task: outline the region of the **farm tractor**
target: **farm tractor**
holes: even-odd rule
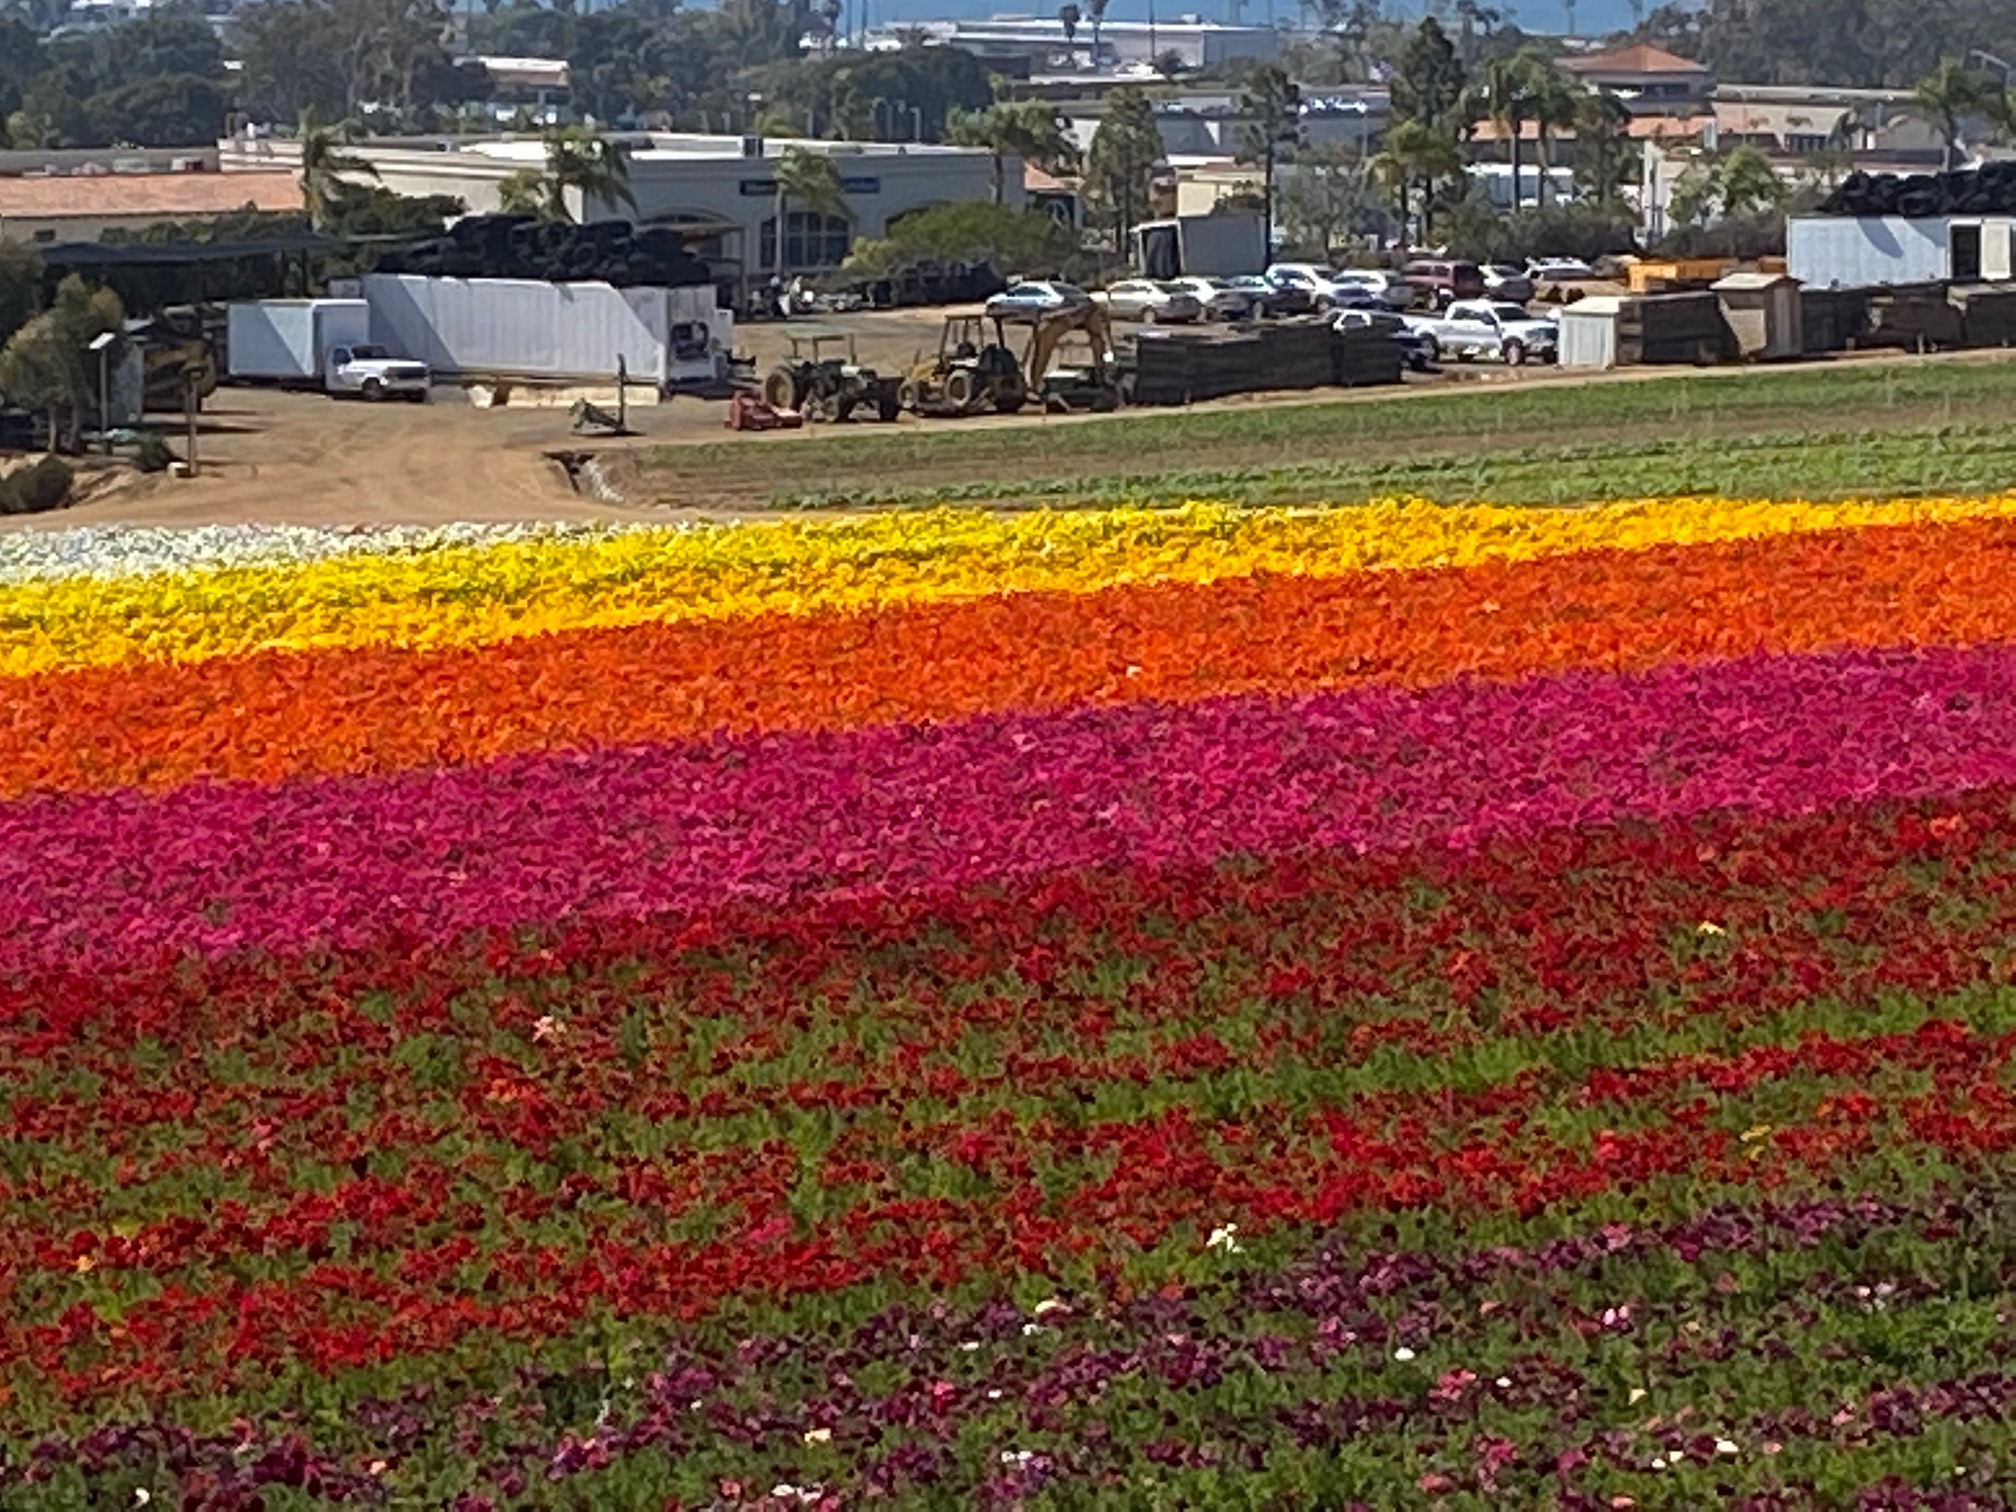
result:
[[[981,413],[1013,414],[1021,408],[1028,397],[1022,366],[1008,346],[1001,318],[972,314],[946,316],[935,356],[918,358],[899,389],[902,407],[920,415],[958,417]]]
[[[762,399],[773,411],[799,413],[808,423],[829,420],[846,421],[863,411],[886,423],[899,415],[898,384],[894,378],[884,378],[858,362],[853,337],[845,333],[821,331],[791,334],[789,360],[772,369],[762,384]]]

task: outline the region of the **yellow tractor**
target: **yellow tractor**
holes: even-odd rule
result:
[[[1116,409],[1122,400],[1109,316],[1100,306],[1089,305],[1068,308],[1037,317],[1024,358],[1027,391],[1050,411],[1090,410],[1102,412]],[[1072,346],[1082,346],[1083,352],[1068,350]]]
[[[1029,394],[1021,365],[1008,347],[1000,318],[972,314],[945,316],[936,356],[919,358],[899,387],[899,402],[903,408],[917,414],[944,417],[965,416],[980,413],[1012,414],[1021,409]]]

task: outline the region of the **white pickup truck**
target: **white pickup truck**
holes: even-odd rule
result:
[[[1477,358],[1497,358],[1514,367],[1529,361],[1552,362],[1558,357],[1558,328],[1554,320],[1532,316],[1519,304],[1498,300],[1461,300],[1451,303],[1441,314],[1403,317],[1410,329],[1431,342],[1438,357],[1466,362]]]
[[[361,344],[330,347],[325,365],[324,390],[333,396],[358,396],[370,402],[395,397],[426,403],[431,377],[429,368],[422,362],[396,357],[380,345]]]

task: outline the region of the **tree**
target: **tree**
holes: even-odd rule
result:
[[[0,240],[0,346],[40,311],[42,295],[43,264],[39,256],[27,245],[13,240]]]
[[[303,202],[312,226],[319,231],[327,225],[331,210],[341,191],[344,175],[351,174],[375,180],[379,177],[377,169],[365,159],[343,149],[349,138],[347,132],[320,125],[312,109],[303,113],[299,123],[300,166],[299,171]]]
[[[1997,132],[2006,128],[2010,119],[2010,105],[2005,89],[1950,56],[1942,60],[1935,71],[1915,84],[1914,97],[1939,127],[1944,145],[1943,167],[1949,172],[1958,166],[1965,126],[1969,119],[1986,119]]]
[[[984,202],[969,201],[937,206],[907,215],[890,226],[885,237],[855,243],[845,263],[849,271],[867,277],[886,276],[925,262],[978,264],[983,262],[999,270],[1036,278],[1068,276],[1083,253],[1074,230],[1041,210],[1016,210]]]
[[[1130,232],[1148,201],[1153,173],[1163,159],[1162,140],[1150,100],[1138,87],[1129,85],[1115,89],[1108,98],[1107,111],[1093,137],[1087,155],[1087,189],[1114,217],[1118,247],[1124,252]]]
[[[52,307],[33,317],[13,333],[0,353],[0,391],[16,404],[45,412],[51,449],[78,449],[85,415],[96,407],[97,385],[96,361],[87,350],[94,337],[121,329],[124,315],[117,295],[106,289],[93,290],[73,273],[59,285]]]
[[[1668,203],[1668,217],[1677,227],[1702,226],[1719,219],[1737,217],[1777,208],[1785,199],[1786,187],[1766,157],[1755,148],[1743,144],[1720,156],[1702,156],[1682,174]]]
[[[774,167],[774,272],[780,279],[787,270],[788,210],[794,200],[812,215],[852,219],[842,177],[831,156],[792,146],[785,151]]]
[[[146,147],[172,147],[213,142],[222,136],[228,100],[222,87],[207,78],[189,73],[140,80],[92,95],[83,108],[94,139],[110,144],[126,143]]]
[[[959,112],[947,119],[947,139],[955,144],[985,148],[991,153],[991,198],[996,205],[1004,203],[1004,157],[1012,156],[1052,173],[1061,171],[1076,158],[1076,150],[1053,105],[1045,101],[1032,100],[1016,102],[1000,101],[979,112]]]
[[[1433,16],[1424,19],[1409,39],[1400,61],[1398,73],[1391,83],[1391,110],[1396,120],[1411,120],[1453,138],[1466,122],[1461,118],[1469,77],[1449,39]]]
[[[1582,91],[1576,104],[1574,173],[1581,194],[1601,205],[1612,206],[1619,201],[1621,188],[1635,177],[1636,161],[1628,134],[1631,112],[1617,97],[1603,90]]]
[[[1511,207],[1516,212],[1522,204],[1522,136],[1524,124],[1533,117],[1533,74],[1529,55],[1522,53],[1509,57],[1493,59],[1487,64],[1481,80],[1482,102],[1488,118],[1506,133],[1509,143],[1511,179]]]
[[[1349,232],[1365,211],[1369,201],[1366,167],[1355,152],[1341,144],[1332,143],[1303,147],[1283,179],[1278,193],[1279,217],[1289,242],[1325,259],[1344,231]]]
[[[521,169],[513,172],[500,181],[498,189],[499,210],[506,214],[547,217],[551,203],[548,192],[546,175],[538,169]]]
[[[1556,132],[1573,129],[1578,117],[1580,91],[1567,80],[1549,58],[1537,53],[1531,53],[1532,115],[1537,127],[1537,151],[1540,173],[1536,202],[1544,208],[1551,196],[1552,170],[1550,144]]]
[[[1453,137],[1416,119],[1400,120],[1387,134],[1385,149],[1372,161],[1371,171],[1393,196],[1403,228],[1417,241],[1429,240],[1435,217],[1437,184],[1461,175],[1463,158]],[[1417,215],[1412,191],[1420,189]]]
[[[1283,69],[1270,65],[1255,70],[1241,100],[1241,111],[1249,118],[1240,145],[1239,161],[1259,163],[1263,172],[1265,246],[1272,255],[1278,161],[1284,150],[1291,153],[1302,142],[1301,93]]]
[[[607,138],[575,126],[546,133],[546,173],[556,209],[554,220],[570,220],[565,195],[570,189],[579,194],[584,220],[592,218],[591,207],[622,204],[635,213],[637,204],[629,183],[629,160],[622,147]]]

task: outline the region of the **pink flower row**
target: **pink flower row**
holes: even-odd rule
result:
[[[939,887],[1117,862],[1152,865],[1315,847],[1385,849],[1732,807],[1787,814],[1839,803],[2016,783],[2016,650],[1988,647],[1745,660],[1630,677],[1578,674],[1512,684],[1458,683],[1422,692],[1364,691],[1279,700],[1243,696],[1180,707],[1145,705],[809,736],[724,738],[692,745],[529,757],[474,770],[326,780],[267,789],[203,786],[152,800],[134,794],[36,799],[0,806],[0,966],[106,964],[163,951],[299,948],[557,919],[698,910],[733,898],[777,902],[812,894]]]

